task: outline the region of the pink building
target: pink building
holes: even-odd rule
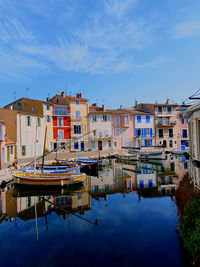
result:
[[[134,122],[135,124],[135,119],[134,114],[125,109],[119,108],[121,109],[111,110],[110,111],[112,115],[112,119],[113,139],[113,146],[114,150],[121,150],[123,146],[124,147],[133,147],[135,144],[135,127]]]

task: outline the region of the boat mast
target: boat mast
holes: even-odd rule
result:
[[[35,152],[34,165],[34,178],[36,174],[36,155],[37,141],[37,126],[36,124],[35,138]]]
[[[42,173],[44,168],[44,163],[45,149],[46,141],[47,129],[47,125],[45,131],[44,145],[43,151],[42,164]]]

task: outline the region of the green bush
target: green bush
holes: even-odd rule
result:
[[[200,263],[200,200],[199,198],[192,201],[193,202],[188,202],[185,207],[185,213],[186,215],[181,219],[180,224],[180,230],[183,241],[184,248],[187,250],[192,257],[194,259],[195,263]]]

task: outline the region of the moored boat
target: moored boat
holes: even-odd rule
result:
[[[138,154],[136,153],[117,153],[116,156],[118,159],[123,160],[138,160]]]
[[[14,184],[22,184],[40,186],[62,186],[75,184],[84,182],[86,176],[85,174],[81,174],[75,173],[76,174],[64,173],[32,173],[28,173],[21,171],[15,171],[11,173],[14,179]]]

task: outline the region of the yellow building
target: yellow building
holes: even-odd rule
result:
[[[5,106],[4,108],[12,110],[15,110],[30,114],[42,117],[43,123],[44,128],[43,126],[44,132],[47,126],[47,132],[46,141],[45,148],[46,146],[46,151],[48,151],[52,150],[53,134],[53,129],[52,124],[53,126],[52,116],[53,108],[51,103],[46,103],[48,102],[32,99],[26,98],[22,98],[17,100]]]

